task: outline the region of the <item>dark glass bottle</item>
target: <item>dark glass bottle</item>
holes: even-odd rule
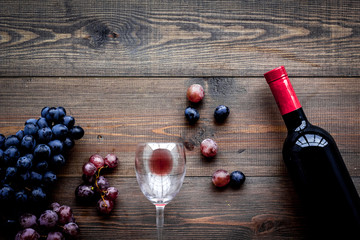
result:
[[[282,66],[268,72],[264,75],[269,85],[283,117],[285,123],[288,130],[288,134],[283,147],[283,158],[289,173],[305,205],[306,214],[309,218],[310,222],[310,235],[315,238],[322,237],[346,237],[343,239],[359,239],[360,231],[360,199],[344,162],[334,140],[328,132],[320,128],[309,123],[290,83],[285,68]]]

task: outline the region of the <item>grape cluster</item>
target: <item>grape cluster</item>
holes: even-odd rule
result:
[[[18,223],[21,229],[15,236],[15,240],[25,240],[29,239],[33,240],[42,239],[51,240],[55,240],[74,239],[78,237],[79,233],[79,228],[75,221],[72,210],[69,206],[65,205],[60,205],[59,203],[55,202],[51,204],[51,209],[46,210],[37,218],[35,214],[30,213],[26,213],[20,216]]]
[[[75,141],[83,137],[85,131],[79,126],[75,126],[75,118],[66,114],[66,110],[62,107],[44,107],[41,111],[41,116],[37,119],[28,119],[25,123],[24,128],[15,134],[6,137],[0,133],[0,207],[1,225],[3,224],[3,220],[8,221],[10,218],[15,219],[19,215],[30,207],[41,206],[48,198],[49,193],[57,179],[56,171],[66,163],[66,154],[70,149],[74,147]]]
[[[21,204],[29,202],[38,202],[46,199],[47,191],[57,179],[56,170],[65,164],[65,159],[64,154],[74,146],[74,141],[83,137],[85,131],[79,126],[75,126],[75,120],[72,116],[66,115],[66,110],[62,107],[55,108],[46,107],[41,110],[41,117],[38,119],[28,119],[23,130],[19,130],[15,135],[10,135],[6,139],[4,135],[0,134],[0,157],[1,175],[0,201],[14,201]]]
[[[90,157],[88,162],[84,164],[82,169],[83,173],[82,180],[83,178],[83,183],[76,188],[75,193],[76,198],[79,202],[88,203],[95,201],[97,201],[97,209],[99,213],[104,214],[110,214],[114,207],[114,203],[118,195],[118,191],[115,187],[111,187],[108,180],[103,176],[101,174],[102,170],[115,168],[118,164],[118,157],[114,154],[109,154],[104,158],[97,154],[95,154]]]

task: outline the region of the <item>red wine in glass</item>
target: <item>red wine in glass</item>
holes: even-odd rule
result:
[[[169,150],[165,149],[157,149],[153,151],[153,152],[149,162],[150,162],[150,171],[155,174],[163,176],[169,174],[171,171],[173,166],[173,162],[171,154]]]

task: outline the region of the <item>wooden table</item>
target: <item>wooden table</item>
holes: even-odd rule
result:
[[[59,179],[51,199],[71,206],[81,230],[81,239],[156,239],[155,208],[142,194],[136,181],[134,169],[134,153],[137,142],[156,141],[176,141],[188,143],[187,156],[187,174],[181,191],[165,210],[165,239],[299,239],[310,237],[308,220],[283,163],[281,151],[286,129],[263,75],[267,71],[281,65],[286,67],[295,90],[310,121],[328,130],[335,139],[358,191],[360,191],[360,67],[360,2],[356,0],[336,1],[256,1],[239,1],[235,0],[213,1],[164,0],[150,1],[117,1],[109,0],[85,2],[80,0],[67,1],[62,0],[34,1],[4,0],[0,2],[0,132],[5,135],[13,134],[24,126],[25,119],[39,117],[43,106],[63,106],[86,131],[85,136],[77,142],[70,154],[67,164],[59,171]],[[114,212],[108,217],[98,216],[94,206],[85,206],[76,202],[73,191],[81,182],[81,167],[94,152],[99,154],[116,153],[121,161],[119,167],[108,176],[111,184],[119,189],[120,193]],[[201,117],[195,126],[189,126],[184,117],[184,109],[190,104],[186,98],[186,88],[193,83],[204,85],[206,96],[198,107]],[[218,189],[212,185],[211,176],[214,171],[221,168],[229,171],[242,170],[248,178],[240,189]],[[206,137],[213,138],[219,145],[219,154],[209,161],[201,156],[199,144]],[[214,124],[213,111],[220,104],[226,104],[232,112],[225,124]]]

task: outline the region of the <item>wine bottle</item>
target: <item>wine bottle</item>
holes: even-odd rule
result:
[[[281,113],[286,126],[288,130],[288,134],[283,146],[283,159],[301,199],[304,204],[305,214],[309,219],[309,230],[312,236],[346,237],[346,239],[359,239],[360,231],[360,199],[349,173],[336,144],[331,135],[323,129],[313,125],[308,121],[290,82],[285,67],[281,66],[264,74]]]

